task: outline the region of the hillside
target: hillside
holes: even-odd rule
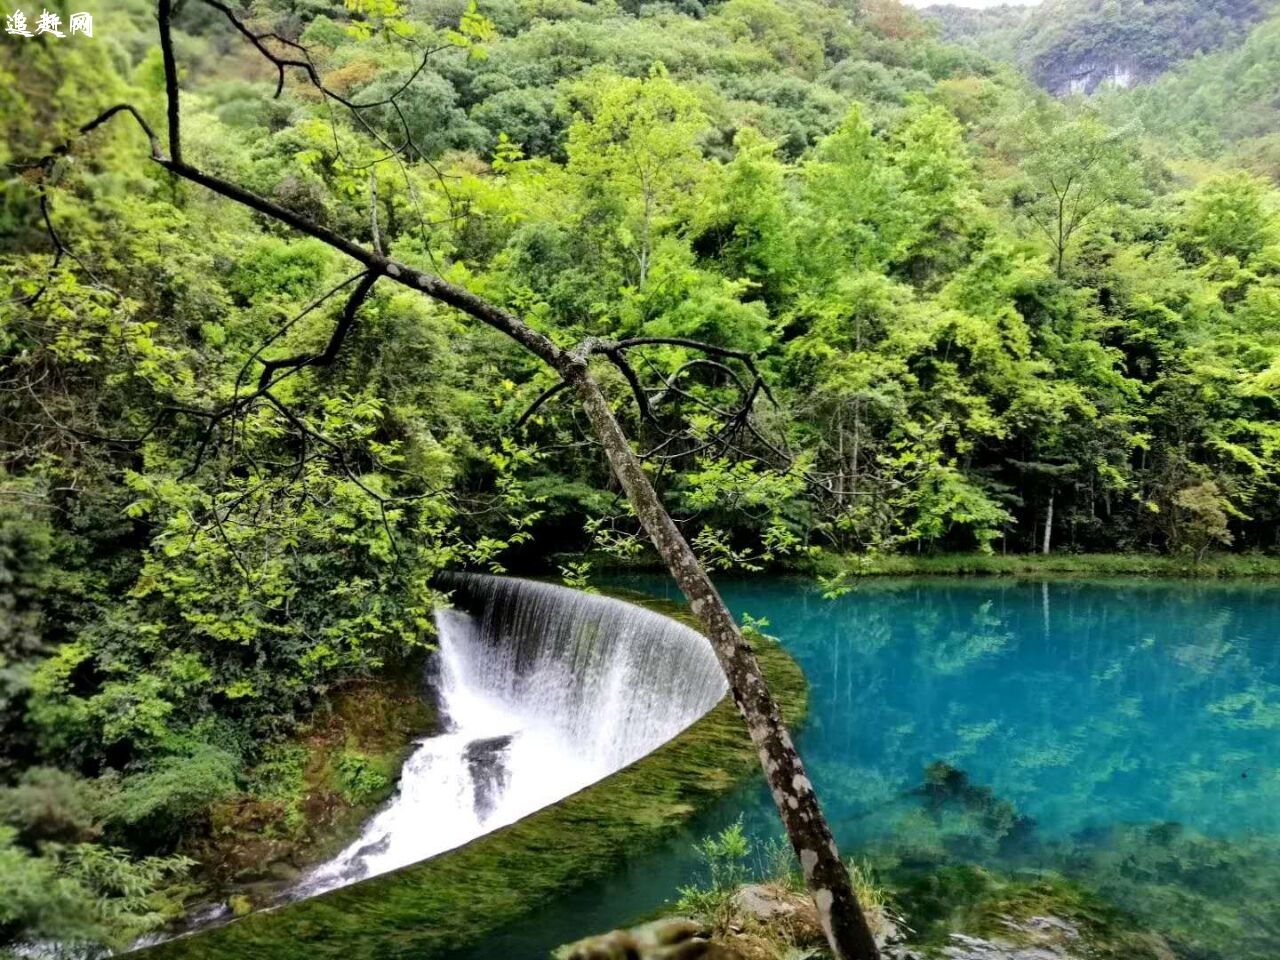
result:
[[[1150,82],[1175,65],[1216,50],[1238,46],[1275,5],[1273,0],[1048,0],[1034,8],[1006,7],[977,10],[943,6],[927,8],[924,15],[938,23],[943,39],[960,42],[993,57],[1015,61],[1043,88],[1058,96],[1080,93],[1091,94],[1106,86],[1129,88]]]
[[[1150,134],[1157,136],[1175,152],[1183,157],[1212,159],[1229,166],[1240,166],[1273,180],[1280,180],[1280,12],[1258,25],[1242,45],[1181,64],[1150,86],[1107,99],[1103,106],[1119,123],[1136,118]]]

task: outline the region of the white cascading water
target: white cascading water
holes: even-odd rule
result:
[[[465,576],[450,581],[458,608],[437,613],[440,711],[446,732],[422,741],[404,765],[396,794],[341,854],[307,874],[291,892],[289,899],[307,897],[429,858],[512,822],[573,793],[636,760],[679,733],[714,706],[727,690],[725,680],[706,639],[686,626],[632,604],[542,583],[497,577]]]

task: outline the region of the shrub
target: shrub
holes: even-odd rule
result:
[[[336,768],[339,790],[349,802],[356,803],[368,801],[387,791],[391,784],[391,780],[384,771],[380,770],[374,760],[363,754],[353,751],[346,751],[337,760]]]

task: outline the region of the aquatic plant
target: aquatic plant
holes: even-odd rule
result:
[[[706,874],[704,883],[695,883],[680,888],[675,908],[677,913],[691,915],[705,920],[717,930],[726,930],[734,915],[733,899],[738,887],[746,881],[750,873],[748,862],[751,852],[751,845],[744,832],[741,817],[715,835],[705,837],[694,845]]]

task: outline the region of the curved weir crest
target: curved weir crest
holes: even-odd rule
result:
[[[649,753],[707,713],[724,695],[728,687],[707,640],[689,627],[633,604],[545,583],[496,577],[467,575],[448,578],[456,608],[438,611],[438,697],[445,733],[422,740],[404,765],[396,796],[365,825],[359,838],[332,860],[309,872],[290,893],[290,900],[311,896],[434,856],[519,819],[589,785]]]

